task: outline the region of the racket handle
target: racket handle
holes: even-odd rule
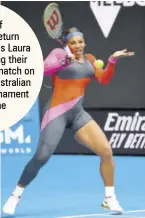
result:
[[[68,46],[65,46],[64,49],[68,55],[71,55],[72,54]]]

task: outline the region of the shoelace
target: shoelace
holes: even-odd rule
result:
[[[105,198],[105,203],[108,203],[110,199],[113,203],[113,204],[120,207],[119,204],[118,199],[117,201],[116,196],[110,196]]]

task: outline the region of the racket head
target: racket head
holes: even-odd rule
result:
[[[50,3],[45,9],[44,11],[43,18],[44,25],[46,30],[48,34],[51,38],[56,39],[60,38],[61,34],[62,36],[63,28],[64,28],[62,16],[60,11],[59,8],[58,4],[54,3]]]

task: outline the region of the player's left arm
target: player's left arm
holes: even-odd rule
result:
[[[108,84],[113,76],[114,75],[115,67],[116,64],[119,58],[120,59],[122,57],[126,57],[133,56],[134,54],[134,52],[127,52],[127,51],[125,48],[124,50],[118,51],[114,53],[114,54],[109,57],[107,65],[105,69],[104,69],[97,67],[96,60],[94,56],[90,55],[90,59],[92,64],[94,67],[94,73],[95,79],[97,79],[100,83],[104,84]]]
[[[94,73],[95,79],[96,79],[100,82],[98,83],[104,84],[108,84],[112,78],[114,74],[115,68],[116,62],[117,64],[117,59],[111,56],[110,56],[108,60],[108,61],[107,65],[105,69],[99,68],[97,66],[96,67],[94,62]]]

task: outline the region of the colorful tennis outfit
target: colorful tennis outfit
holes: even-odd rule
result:
[[[44,114],[41,125],[40,139],[39,140],[38,147],[34,156],[29,162],[25,168],[21,177],[18,183],[24,186],[28,185],[35,177],[40,169],[49,159],[53,153],[57,146],[66,128],[70,128],[74,133],[82,127],[91,120],[93,119],[83,108],[82,106],[84,98],[85,90],[89,82],[93,79],[97,80],[103,84],[108,84],[112,77],[114,73],[114,68],[117,60],[111,56],[108,60],[107,66],[105,70],[98,68],[94,67],[93,65],[95,58],[93,55],[89,54],[84,55],[85,63],[76,62],[69,64],[66,58],[66,52],[62,49],[56,48],[48,55],[44,62],[44,76],[52,75],[53,88],[53,92],[51,97],[45,107]]]

